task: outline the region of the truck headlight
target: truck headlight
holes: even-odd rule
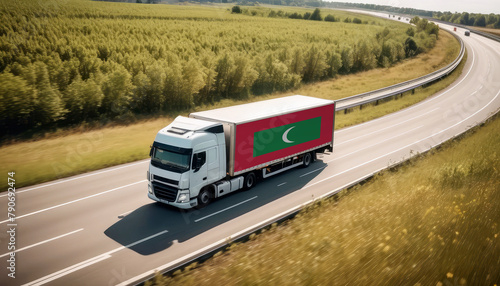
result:
[[[182,194],[182,192],[179,196],[178,201],[178,203],[185,203],[189,202],[190,198],[189,199],[189,194]]]
[[[152,191],[151,185],[148,184],[148,192],[151,194],[153,194],[153,189]]]

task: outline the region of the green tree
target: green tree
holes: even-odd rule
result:
[[[305,65],[304,57],[302,49],[298,47],[294,47],[291,53],[291,59],[289,69],[293,74],[297,74],[301,77],[303,76],[303,72]]]
[[[352,49],[348,46],[344,45],[341,51],[341,54],[342,66],[340,70],[343,73],[348,73],[350,72],[354,62],[353,54]]]
[[[319,8],[316,8],[313,12],[309,18],[309,20],[320,21],[322,21],[322,18],[321,13]]]
[[[150,113],[158,111],[163,107],[163,103],[165,99],[164,94],[164,88],[166,77],[166,75],[161,63],[155,62],[154,64],[150,65],[146,68],[146,73],[139,72],[136,76],[134,76],[132,81],[134,88],[132,99],[133,106],[136,111],[141,112]]]
[[[320,49],[313,45],[305,55],[305,65],[304,70],[303,81],[308,82],[314,81],[319,79],[323,77],[327,68],[326,60],[326,56],[324,52]]]
[[[215,55],[211,55],[205,54],[201,59],[203,86],[199,93],[199,96],[197,104],[202,103],[206,103],[213,102],[214,98],[213,97],[213,93],[215,81],[217,74],[215,70],[216,66],[216,62]]]
[[[497,21],[497,16],[495,14],[491,13],[490,13],[487,18],[487,22],[486,25],[494,25]]]
[[[35,96],[33,88],[29,86],[25,80],[8,72],[0,73],[0,126],[7,134],[12,132],[16,133],[29,126],[31,113],[33,112],[34,106]]]
[[[340,54],[332,50],[328,50],[326,53],[327,64],[328,66],[326,72],[327,76],[331,78],[335,77],[338,72],[342,66],[342,62]]]
[[[236,6],[238,5],[234,6],[233,6],[231,11],[233,12],[231,13],[238,13],[238,14],[242,13],[242,11],[240,7],[241,6]]]
[[[69,85],[64,95],[65,106],[69,112],[67,115],[67,121],[74,123],[98,117],[98,110],[101,105],[104,96],[100,88],[99,84],[95,81],[93,77],[85,81],[78,77],[78,78]]]
[[[231,95],[238,96],[242,94],[242,92],[246,92],[247,95],[258,76],[257,72],[250,66],[249,61],[247,57],[243,55],[239,55],[235,57],[233,66],[230,71],[228,79],[228,84],[226,88],[226,95]]]
[[[417,44],[416,43],[413,39],[413,38],[410,37],[405,40],[405,42],[404,49],[406,57],[411,57],[417,54],[418,48]]]
[[[131,77],[128,71],[120,65],[115,65],[114,71],[107,75],[106,79],[102,82],[102,91],[104,96],[102,102],[102,108],[103,112],[111,116],[115,116],[119,115],[124,114],[129,110],[129,106],[133,90],[133,86],[131,81]]]
[[[183,79],[182,78],[182,68],[180,64],[176,63],[173,63],[168,65],[165,69],[166,75],[164,91],[165,98],[164,103],[164,110],[170,110],[183,109],[189,107],[189,98],[187,99],[183,97],[182,88]]]
[[[362,39],[355,47],[353,58],[354,60],[353,65],[353,69],[356,71],[364,70],[368,70],[376,67],[377,63],[376,57],[372,50],[374,50],[370,43]]]
[[[464,25],[468,25],[469,23],[469,13],[465,12],[464,12],[461,17],[460,20],[460,24]]]
[[[220,57],[217,63],[216,68],[215,70],[217,75],[215,78],[215,93],[218,95],[223,95],[225,94],[227,96],[228,89],[227,88],[229,80],[231,70],[234,63],[233,59],[227,53]]]
[[[439,26],[433,23],[429,22],[428,22],[425,28],[425,32],[429,35],[435,35],[436,38],[438,38],[439,34]]]
[[[411,37],[414,37],[415,33],[414,29],[411,27],[407,29],[406,34]]]
[[[486,19],[484,15],[479,15],[481,16],[478,16],[475,20],[474,26],[485,27],[486,25]]]
[[[329,14],[325,17],[325,19],[323,20],[330,22],[336,22],[337,20],[333,15]]]
[[[34,86],[36,90],[36,94],[34,102],[33,114],[33,118],[35,125],[40,126],[55,122],[62,118],[67,111],[64,108],[62,99],[57,89],[53,88],[50,82],[47,67],[43,62],[35,62],[32,66],[35,78]]]
[[[204,85],[203,74],[200,67],[198,62],[193,59],[184,64],[182,71],[182,95],[185,99],[185,102],[190,106],[194,106],[195,96],[197,95]]]

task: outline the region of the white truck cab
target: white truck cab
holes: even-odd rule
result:
[[[194,207],[200,204],[208,203],[209,197],[201,198],[202,202],[198,201],[200,189],[225,177],[226,173],[225,142],[222,124],[218,123],[179,116],[169,125],[158,132],[150,152],[151,160],[148,173],[148,197],[156,201],[185,209]]]

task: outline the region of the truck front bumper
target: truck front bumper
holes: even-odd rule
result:
[[[148,197],[153,200],[159,202],[176,207],[182,209],[190,209],[196,206],[197,206],[197,199],[192,199],[188,202],[181,203],[175,202],[171,202],[157,198],[154,194],[148,192]]]

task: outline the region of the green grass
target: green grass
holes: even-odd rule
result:
[[[482,127],[477,127],[459,139],[444,144],[442,148],[414,158],[399,167],[382,172],[365,184],[343,191],[335,198],[325,199],[310,206],[293,219],[283,224],[250,236],[250,242],[232,245],[228,251],[219,253],[213,258],[200,265],[195,264],[187,267],[194,270],[178,270],[173,277],[165,278],[157,275],[154,285],[427,285],[498,285],[500,281],[500,160],[498,149],[500,138],[500,115]]]
[[[157,132],[172,121],[176,115],[162,117],[125,126],[114,126],[89,131],[84,128],[60,131],[35,140],[16,142],[0,147],[1,173],[16,171],[17,187],[31,185],[124,163],[147,158],[150,146]],[[214,104],[197,107],[195,110],[211,109],[294,94],[300,94],[332,99],[336,99],[379,88],[423,75],[432,71],[423,62],[439,67],[454,59],[458,50],[456,41],[450,36],[441,32],[441,36],[435,48],[428,53],[396,65],[388,69],[380,69],[339,77],[333,80],[307,85],[288,93],[280,93],[264,96],[256,96],[246,100],[222,100]],[[369,120],[398,110],[419,101],[450,84],[462,72],[460,68],[446,79],[412,95],[374,107],[364,108],[362,112],[352,112],[346,115],[338,114],[336,122],[336,129]],[[2,182],[2,190],[6,190],[6,182]],[[189,111],[185,111],[181,115],[187,115]],[[356,81],[357,85],[349,84]]]

